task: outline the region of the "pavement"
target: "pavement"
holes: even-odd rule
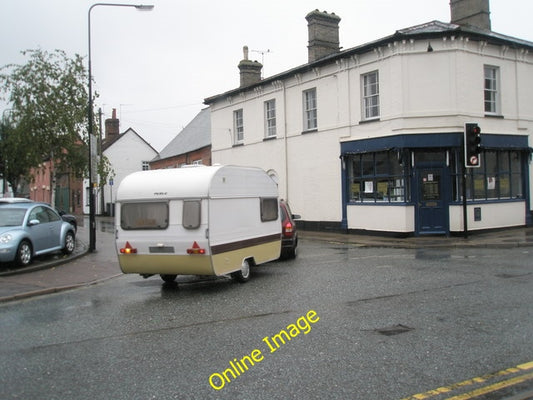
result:
[[[96,249],[93,253],[88,251],[89,236],[88,217],[79,217],[76,249],[69,257],[59,253],[37,259],[27,268],[0,267],[0,302],[12,301],[96,284],[122,275],[119,265],[114,244],[114,230],[113,217],[96,217]],[[424,236],[403,238],[330,232],[299,231],[299,238],[305,240],[317,240],[359,247],[385,247],[418,249],[419,248],[498,248],[533,247],[533,227],[518,227],[480,233],[470,233],[467,238],[460,236]]]

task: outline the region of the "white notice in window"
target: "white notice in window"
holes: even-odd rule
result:
[[[487,189],[490,190],[494,190],[495,188],[495,177],[487,177]]]
[[[365,181],[365,187],[364,192],[367,193],[372,193],[374,192],[373,187],[373,181]]]

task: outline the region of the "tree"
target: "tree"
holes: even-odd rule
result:
[[[17,127],[10,118],[3,118],[0,122],[0,154],[1,172],[4,186],[1,190],[5,193],[7,187],[6,182],[10,184],[15,196],[24,176],[28,176],[31,168],[27,166],[30,164],[29,158],[32,156],[27,151],[23,143],[16,139],[19,135],[17,131]]]
[[[51,53],[40,50],[26,50],[21,53],[28,58],[27,64],[21,65],[11,64],[0,68],[0,90],[4,95],[3,99],[9,103],[12,123],[7,132],[7,140],[2,139],[2,159],[7,166],[8,173],[6,177],[15,191],[20,175],[15,178],[14,174],[19,173],[28,179],[31,168],[37,168],[43,161],[53,160],[55,172],[71,172],[81,177],[85,174],[88,162],[88,151],[86,146],[88,93],[86,89],[87,73],[81,56],[75,55],[72,59],[59,49]]]

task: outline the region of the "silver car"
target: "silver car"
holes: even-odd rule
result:
[[[47,204],[31,202],[19,202],[10,204],[0,204],[0,262],[14,262],[20,266],[25,266],[30,264],[35,256],[58,251],[69,254],[75,250],[75,232],[71,224],[65,222],[57,212]]]

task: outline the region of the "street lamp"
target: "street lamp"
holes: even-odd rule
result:
[[[90,224],[89,229],[89,251],[92,252],[96,250],[96,232],[95,209],[95,192],[94,194],[95,184],[94,179],[96,175],[96,159],[92,158],[96,156],[96,152],[92,148],[94,142],[92,137],[93,135],[93,106],[92,83],[91,50],[91,13],[92,9],[98,6],[125,7],[132,7],[140,11],[151,11],[154,7],[154,5],[143,5],[112,3],[96,3],[91,6],[88,11],[88,87],[89,93],[88,116],[88,137],[89,159],[89,220]]]

